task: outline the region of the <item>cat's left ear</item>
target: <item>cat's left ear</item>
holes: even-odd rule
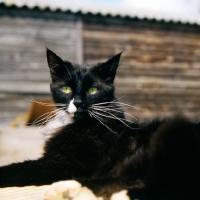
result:
[[[58,56],[53,52],[47,48],[46,49],[47,56],[47,60],[49,67],[51,76],[53,80],[59,79],[63,77],[64,76],[71,76],[70,70],[71,72],[73,68],[73,67],[71,63],[67,61],[64,61]]]
[[[114,56],[106,62],[100,64],[96,66],[96,71],[101,78],[106,81],[113,82],[115,77],[117,68],[118,68],[120,59],[122,52]]]

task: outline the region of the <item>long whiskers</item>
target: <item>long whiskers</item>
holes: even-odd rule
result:
[[[112,101],[114,102],[119,100],[125,97],[126,96],[128,95],[126,94],[124,95],[123,95],[120,97]]]
[[[113,116],[114,117],[112,117],[108,115],[106,116],[117,119],[122,119],[120,120],[126,121],[132,123],[132,121],[122,118],[118,117],[112,113],[108,111],[104,110],[106,111],[99,109],[94,109],[93,107],[93,111],[103,115],[109,114]],[[121,113],[123,113],[122,111]],[[103,113],[100,113],[101,112]]]
[[[92,109],[98,110],[104,112],[112,111],[120,113],[123,113],[129,116],[135,120],[137,121],[138,120],[129,113],[121,111],[121,109],[119,108],[114,108],[116,109],[107,108],[106,106],[102,107],[104,106],[92,106]],[[130,120],[129,122],[131,122]]]
[[[39,104],[46,107],[46,106],[51,107],[59,107],[54,110],[45,113],[40,116],[31,123],[28,125],[31,125],[31,127],[36,126],[38,127],[36,133],[35,131],[35,136],[41,129],[45,128],[45,124],[58,121],[60,119],[65,115],[66,111],[66,104],[60,103],[50,103],[42,102],[35,100],[32,96],[30,100],[22,95],[21,95],[25,100]]]
[[[92,105],[97,106],[101,105],[104,106],[116,106],[117,105],[121,107],[126,107],[130,108],[128,107],[132,108],[141,109],[139,108],[125,103],[119,102],[115,100],[114,101],[106,102],[105,102],[94,104]]]
[[[94,104],[90,107],[90,111],[97,117],[97,116],[101,116],[105,118],[109,118],[114,119],[119,121],[129,128],[131,129],[135,129],[137,128],[133,128],[127,123],[133,123],[133,121],[131,121],[122,117],[122,118],[117,115],[117,113],[128,115],[128,116],[137,121],[137,119],[129,113],[125,112],[122,111],[122,108],[137,108],[137,107],[124,103],[118,101],[119,99],[123,97],[123,96],[118,99],[111,101],[107,102],[103,102]],[[102,117],[101,119],[103,120]]]
[[[91,115],[96,119],[104,126],[112,132],[118,136],[118,134],[110,128],[104,123],[102,121],[100,117],[93,112],[95,111],[92,111],[88,110],[88,111],[90,114]]]
[[[50,121],[50,119],[52,119],[57,115],[58,115],[59,112],[63,110],[63,108],[60,108],[56,109],[52,111],[45,113],[37,118],[37,119],[34,120],[34,122],[30,123],[35,126],[35,125],[40,126],[38,125],[44,124]]]
[[[55,106],[67,106],[65,104],[59,103],[48,103],[40,102],[32,98],[33,99],[24,98],[26,97],[22,96],[25,100],[32,102],[34,102],[41,105],[54,107]]]
[[[38,121],[37,122],[37,119],[35,123],[30,126],[32,126],[36,125],[39,126],[37,131],[36,134],[42,129],[46,127],[43,126],[48,123],[54,122],[58,120],[64,116],[65,115],[65,111],[61,109],[60,110],[56,109],[55,111],[49,112],[47,116],[44,118],[43,118]],[[41,118],[41,117],[42,116],[38,117]]]
[[[126,119],[120,118],[113,114],[109,112],[103,111],[97,112],[99,111],[93,111],[95,114],[100,115],[104,117],[110,118],[118,120],[126,126],[131,129],[136,129],[129,126],[129,125],[124,122],[132,122]],[[105,112],[106,114],[103,113],[103,114],[99,112]],[[110,115],[105,115],[108,114]]]

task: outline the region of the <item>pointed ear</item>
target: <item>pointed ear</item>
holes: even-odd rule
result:
[[[122,52],[114,56],[106,62],[100,64],[95,67],[96,68],[95,70],[98,75],[101,78],[106,81],[113,82],[115,77],[117,68],[118,68],[120,59]]]
[[[71,63],[67,61],[64,61],[58,56],[53,52],[47,48],[46,47],[46,52],[48,65],[50,70],[50,73],[53,80],[59,79],[63,77],[64,76],[71,76],[70,73],[71,75],[70,71],[73,67]]]

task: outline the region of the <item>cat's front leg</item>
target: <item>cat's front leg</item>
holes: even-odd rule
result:
[[[41,158],[40,160],[27,161],[20,163],[16,163],[6,166],[0,167],[0,188],[3,187],[22,186],[37,185],[35,186],[43,185],[47,185],[60,180],[66,180],[71,178],[71,174],[68,174],[67,171],[73,172],[72,169],[73,166],[67,165],[67,166],[55,161],[47,160]]]
[[[76,181],[72,180],[68,180],[70,181],[62,181],[54,183],[48,188],[44,191],[43,198],[43,200],[107,200],[103,197],[99,197],[95,196],[93,192],[88,188],[86,187],[82,187],[80,183]],[[126,189],[117,193],[115,193],[111,196],[110,200],[130,200],[130,199],[127,195]]]

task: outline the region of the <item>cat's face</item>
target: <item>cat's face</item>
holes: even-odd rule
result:
[[[60,103],[66,105],[62,108],[68,113],[73,114],[74,120],[82,120],[86,119],[91,116],[88,111],[93,106],[98,103],[109,102],[115,99],[114,94],[114,86],[113,84],[121,53],[116,55],[106,62],[93,65],[84,64],[82,65],[74,65],[68,61],[64,61],[54,53],[47,48],[47,59],[50,70],[52,81],[50,86],[53,98],[56,103]]]

